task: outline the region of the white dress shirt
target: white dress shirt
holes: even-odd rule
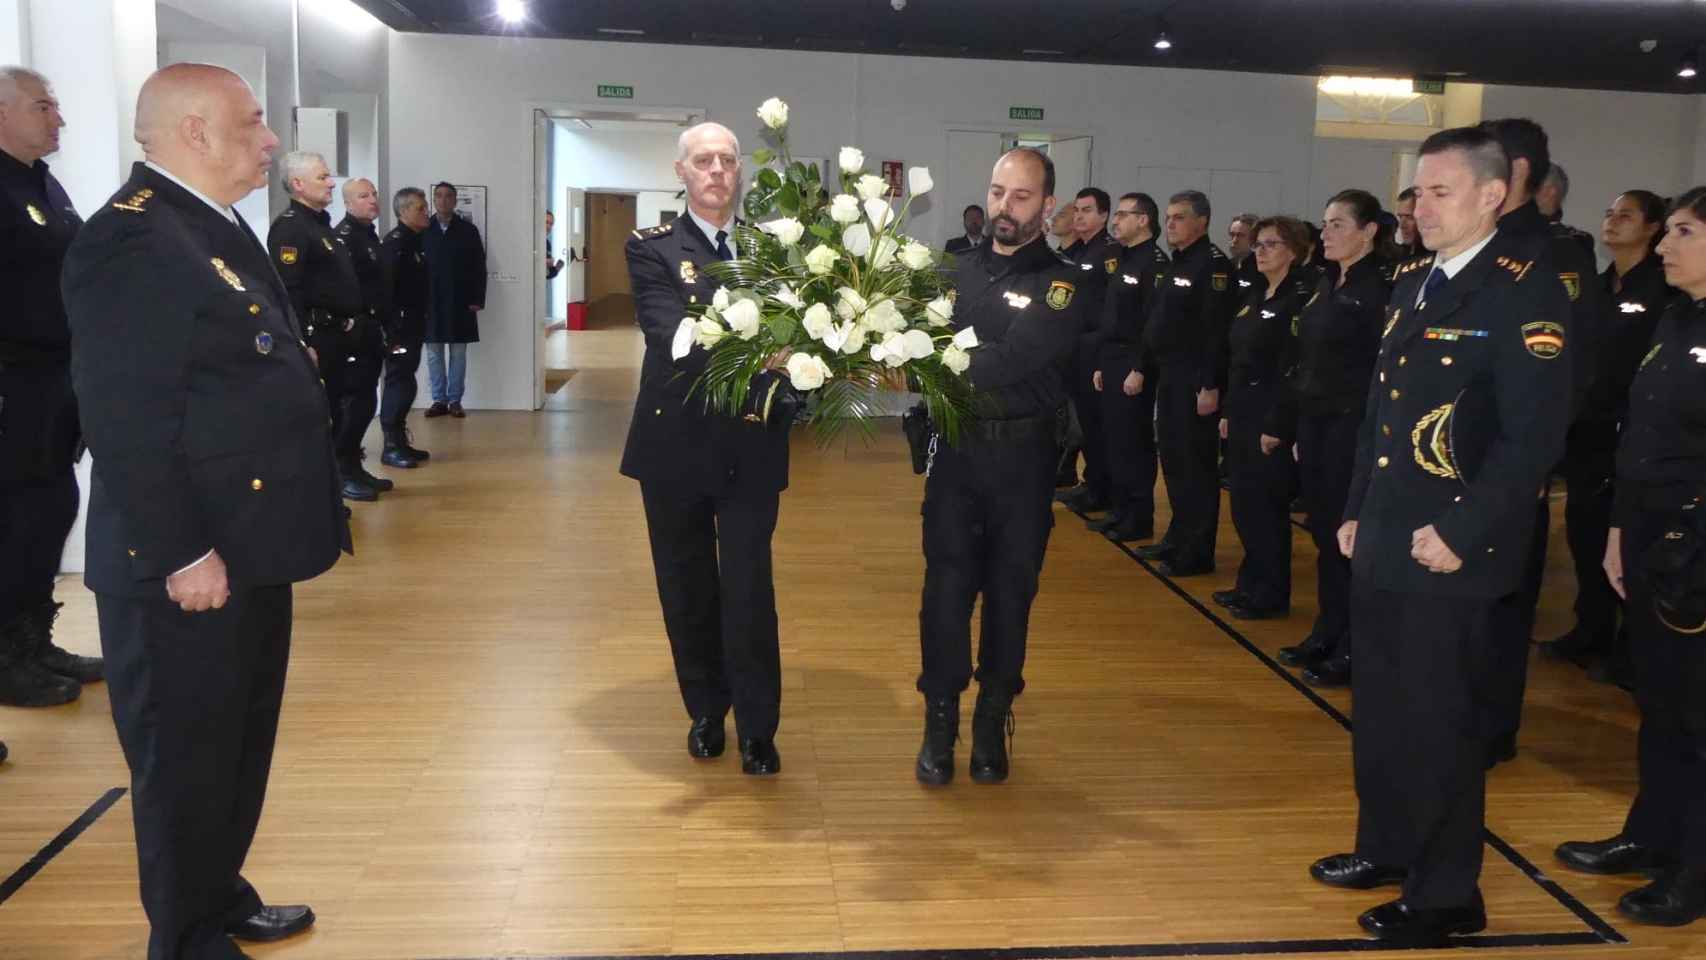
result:
[[[715,225],[701,217],[689,208],[688,214],[710,242],[715,249],[718,231],[726,234],[725,240],[732,254],[738,257],[739,253],[733,231],[736,220],[732,215],[724,225]]]
[[[1498,234],[1496,229],[1473,246],[1447,261],[1436,263],[1433,269],[1443,272],[1448,280],[1453,278],[1473,260],[1491,241]],[[1422,303],[1426,295],[1426,285],[1424,277],[1424,284],[1418,292],[1417,302],[1418,306]]]

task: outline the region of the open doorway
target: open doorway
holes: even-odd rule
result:
[[[637,199],[634,195],[594,192],[586,194],[588,232],[586,246],[586,329],[610,329],[634,322],[632,290],[624,256],[625,241],[637,228]]]

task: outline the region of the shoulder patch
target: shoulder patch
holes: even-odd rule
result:
[[[1563,353],[1565,346],[1565,333],[1562,325],[1553,321],[1535,321],[1523,325],[1521,329],[1525,347],[1530,354],[1538,358],[1548,360],[1553,359]]]
[[[1533,261],[1524,261],[1505,256],[1501,256],[1496,259],[1495,264],[1511,272],[1515,280],[1519,282],[1524,279],[1533,265]],[[1566,290],[1573,302],[1579,295],[1579,278],[1574,274],[1568,274],[1571,280],[1565,281]],[[1566,275],[1560,275],[1561,280]]]
[[[296,211],[294,207],[290,207],[281,216],[284,218],[294,218],[296,215]]]
[[[1212,275],[1212,287],[1217,292],[1223,292],[1227,290],[1229,285],[1229,275],[1224,273],[1216,273]]]
[[[299,256],[298,249],[292,246],[281,246],[278,253],[278,257],[281,263],[288,265],[292,265],[298,262]]]
[[[1581,288],[1579,273],[1571,272],[1561,272],[1559,276],[1572,302],[1576,301],[1580,298]]]
[[[673,230],[674,222],[636,230],[633,235],[636,239],[647,240],[669,235]]]
[[[112,204],[113,208],[132,213],[143,213],[154,194],[152,189],[144,188],[122,201],[116,201]]]
[[[1119,261],[1117,257],[1109,257],[1104,262],[1104,266],[1108,274],[1113,275],[1117,270]]]
[[[338,233],[346,236],[350,234],[351,230],[350,224],[346,223],[338,226]]]
[[[1433,265],[1435,257],[1431,254],[1427,256],[1405,262],[1394,271],[1394,279],[1422,268]]]
[[[1070,303],[1075,292],[1075,286],[1069,281],[1057,280],[1052,282],[1045,296],[1045,302],[1052,308],[1056,310],[1064,310]]]

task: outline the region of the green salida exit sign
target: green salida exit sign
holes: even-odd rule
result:
[[[634,99],[634,87],[626,85],[613,85],[599,84],[597,88],[597,96],[601,98]]]
[[[1040,107],[1033,107],[1011,106],[1009,110],[1009,116],[1010,120],[1039,121],[1044,120],[1044,109]]]

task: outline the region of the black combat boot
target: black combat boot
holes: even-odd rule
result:
[[[362,480],[359,463],[339,462],[339,468],[343,499],[363,502],[372,502],[379,500],[379,491]]]
[[[76,700],[81,694],[81,685],[77,680],[50,672],[36,661],[34,638],[25,625],[28,615],[22,615],[0,626],[0,705],[27,707],[57,706]]]
[[[101,658],[76,655],[59,647],[52,642],[52,630],[63,604],[50,601],[25,615],[24,627],[35,646],[35,659],[38,664],[54,674],[84,683],[100,682],[103,678],[103,662]]]
[[[394,482],[386,478],[378,477],[367,471],[363,464],[366,456],[365,449],[362,449],[354,465],[355,476],[368,486],[381,493],[389,492],[394,489]]]
[[[400,430],[384,429],[384,446],[380,461],[387,466],[408,469],[418,468],[421,460],[411,455],[404,432]]]
[[[978,783],[989,784],[1005,782],[1009,774],[1008,745],[1016,726],[1011,710],[1013,696],[1009,693],[998,692],[989,686],[982,685],[976,702],[972,724],[973,740],[970,768],[972,779]]]
[[[959,719],[959,697],[955,696],[926,700],[924,739],[916,763],[916,778],[923,783],[933,785],[947,785],[954,777],[954,747],[958,737]]]

